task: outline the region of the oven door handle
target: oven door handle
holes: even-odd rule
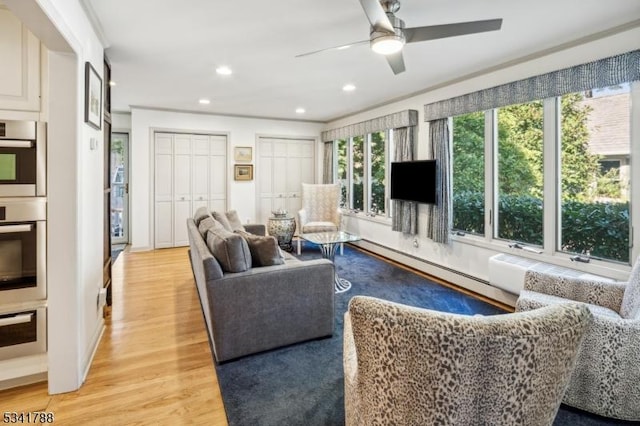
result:
[[[33,146],[33,142],[31,141],[17,140],[11,140],[3,139],[5,140],[0,140],[0,148],[32,148]]]
[[[10,317],[0,319],[0,327],[3,326],[7,326],[20,324],[27,323],[31,322],[33,314],[29,313],[30,314],[21,314]]]
[[[31,232],[32,228],[32,224],[23,224],[19,225],[0,225],[0,234],[5,234],[23,232]]]

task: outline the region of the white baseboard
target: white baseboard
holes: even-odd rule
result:
[[[514,307],[518,296],[507,292],[492,286],[487,282],[481,280],[466,274],[461,273],[454,270],[402,252],[381,245],[367,240],[362,240],[352,244],[415,269],[443,280],[460,287],[509,306]]]

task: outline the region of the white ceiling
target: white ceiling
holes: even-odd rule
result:
[[[131,106],[138,106],[262,117],[327,121],[369,108],[487,68],[532,54],[640,19],[640,0],[404,0],[397,15],[410,27],[497,18],[504,18],[501,31],[456,37],[406,45],[404,55],[407,71],[395,76],[384,59],[370,50],[367,44],[340,51],[335,50],[297,59],[297,54],[368,39],[369,24],[358,0],[245,0],[241,1],[203,0],[83,0],[108,45],[106,53],[111,62],[113,79],[117,84],[112,90],[112,110],[129,111]],[[226,77],[216,75],[215,68],[227,64],[235,73]],[[357,86],[355,92],[347,93],[341,89],[348,82]],[[199,98],[209,98],[212,102],[206,106],[198,104]],[[297,106],[307,109],[304,115],[294,113]]]

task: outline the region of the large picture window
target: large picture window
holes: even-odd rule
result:
[[[453,117],[452,124],[452,134],[453,156],[452,160],[453,178],[453,228],[458,231],[462,231],[475,234],[484,234],[485,200],[485,112],[477,112]]]
[[[388,193],[388,175],[390,156],[393,145],[392,130],[386,130],[334,141],[336,163],[335,164],[336,181],[340,184],[342,193],[341,200],[341,208],[356,213],[363,212],[369,216],[385,218],[390,216]]]
[[[631,104],[638,91],[631,82],[614,86],[571,93],[557,97],[451,117],[453,158],[453,227],[460,235],[477,234],[489,240],[504,240],[524,246],[534,246],[533,250],[553,254],[558,252],[606,261],[630,264],[632,225],[631,218],[632,188],[630,167],[632,159],[631,127],[633,122]],[[488,159],[484,152],[494,153]],[[494,176],[487,182],[485,176]]]
[[[629,263],[630,208],[630,129],[631,117],[630,84],[616,86],[565,95],[558,99],[560,130],[561,162],[561,195],[559,200],[561,220],[558,250],[571,253],[584,254],[592,257]]]

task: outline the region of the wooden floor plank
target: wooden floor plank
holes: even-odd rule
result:
[[[113,267],[113,307],[106,321],[106,328],[85,383],[78,391],[59,395],[48,395],[46,382],[0,392],[0,412],[54,411],[56,425],[164,425],[187,424],[227,425],[224,409],[202,314],[189,262],[186,247],[139,253],[122,252]]]

